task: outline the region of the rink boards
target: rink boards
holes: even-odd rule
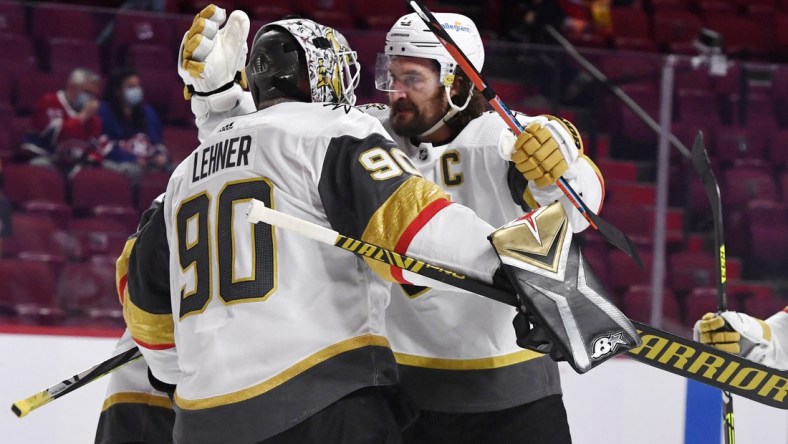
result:
[[[578,375],[568,366],[561,366],[562,385],[574,443],[579,444],[613,444],[617,443],[662,444],[668,443],[715,444],[720,442],[721,422],[719,392],[699,384],[688,384],[683,378],[649,367],[627,358],[618,358],[583,375]],[[108,358],[116,342],[114,338],[0,333],[0,402],[5,403],[6,414],[0,414],[0,430],[2,442],[11,444],[24,443],[80,444],[92,441],[107,381],[100,380],[51,403],[21,419],[16,418],[9,408],[14,401],[29,396]],[[737,443],[788,444],[788,411],[774,409],[734,396]]]

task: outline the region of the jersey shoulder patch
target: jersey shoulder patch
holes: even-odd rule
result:
[[[380,103],[369,103],[371,104],[360,105],[355,108],[366,114],[368,114],[378,119],[378,120],[382,120],[389,117],[390,108],[388,105]]]

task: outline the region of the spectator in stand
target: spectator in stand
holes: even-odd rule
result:
[[[167,152],[162,143],[162,127],[158,116],[153,107],[145,103],[140,77],[133,69],[123,68],[112,74],[106,88],[104,100],[101,104],[99,111],[103,129],[100,145],[105,167],[122,172],[135,180],[146,170],[167,168],[168,160]]]
[[[98,95],[100,91],[101,76],[87,69],[77,68],[69,75],[64,89],[44,94],[39,100],[34,108],[33,119],[34,133],[28,136],[23,147],[35,156],[30,162],[34,164],[58,166],[69,170],[74,163],[86,160],[97,161],[95,150],[101,131],[101,121],[97,114],[99,107]]]

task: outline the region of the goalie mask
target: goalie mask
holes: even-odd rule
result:
[[[355,51],[351,50],[345,37],[335,29],[327,27],[307,19],[287,19],[264,25],[255,36],[250,53],[249,63],[245,69],[251,93],[256,103],[278,98],[289,97],[308,102],[344,104],[354,105],[356,98],[353,90],[358,86],[360,69]]]

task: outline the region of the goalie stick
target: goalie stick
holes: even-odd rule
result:
[[[718,271],[717,287],[718,303],[718,312],[727,311],[726,261],[721,199],[719,187],[713,172],[710,161],[703,142],[703,134],[699,131],[695,138],[692,149],[692,158],[693,164],[701,180],[711,205],[712,210],[716,255],[716,263]],[[723,416],[725,443],[730,444],[735,443],[734,415],[732,398],[730,392],[724,390],[722,394],[723,404]]]
[[[22,418],[32,411],[57,399],[108,374],[124,365],[142,357],[137,347],[132,348],[69,378],[51,387],[22,400],[17,401],[12,405],[11,409],[17,417]]]
[[[777,408],[788,410],[788,371],[780,371],[713,348],[701,343],[677,336],[637,321],[631,321],[640,335],[644,345],[627,351],[627,355],[645,364],[737,394],[750,400]],[[296,232],[308,238],[344,249],[359,256],[379,261],[518,308],[521,304],[516,295],[460,273],[365,242],[345,236],[333,230],[266,207],[263,202],[252,198],[247,215],[247,221],[254,223],[264,222],[274,226]]]
[[[485,81],[464,53],[421,0],[411,0],[410,5],[454,59],[473,84],[508,125],[515,135],[522,133],[524,129],[520,123],[491,87]],[[624,252],[631,257],[642,267],[642,261],[634,244],[626,234],[590,210],[565,179],[562,177],[558,179],[557,185],[567,197],[574,207],[578,210],[594,229],[598,231],[609,243]]]
[[[648,365],[731,392],[756,402],[788,411],[788,371],[782,371],[759,364],[688,339],[671,334],[637,321],[631,321],[641,336],[643,346],[628,351],[627,356]],[[347,250],[358,255],[380,261],[486,297],[517,308],[521,305],[516,295],[450,270],[342,235],[330,229],[266,208],[262,202],[253,200],[248,217],[251,223],[263,222],[296,232],[306,237]],[[141,357],[138,349],[134,347],[41,392],[12,404],[12,410],[20,419],[32,411],[79,388],[84,386]]]

